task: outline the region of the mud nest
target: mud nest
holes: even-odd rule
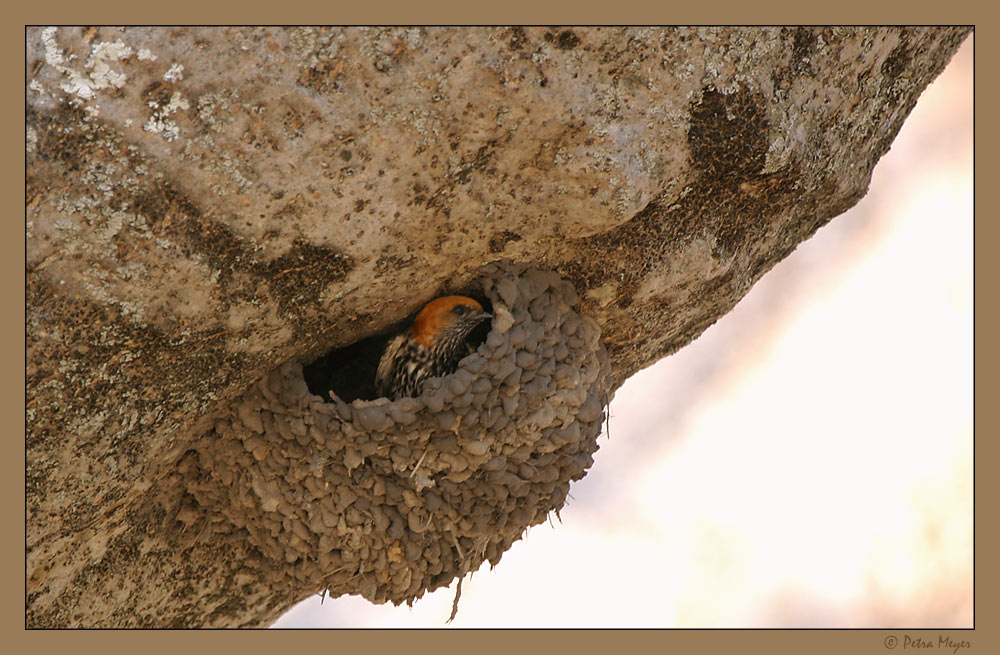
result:
[[[596,322],[572,311],[578,297],[572,285],[552,273],[510,266],[489,266],[479,283],[495,314],[486,340],[450,375],[430,380],[418,398],[343,401],[335,396],[324,398],[309,392],[300,363],[287,362],[254,385],[196,446],[199,473],[189,478],[185,491],[212,534],[229,533],[245,539],[302,591],[329,590],[330,595],[359,594],[373,602],[410,602],[479,568],[485,560],[495,566],[504,552],[530,528],[564,505],[571,481],[581,479],[592,463],[607,404],[608,362]]]

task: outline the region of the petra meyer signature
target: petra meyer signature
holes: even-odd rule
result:
[[[905,635],[901,639],[894,635],[889,635],[884,639],[884,644],[887,649],[894,649],[902,645],[902,650],[919,649],[950,649],[953,653],[957,653],[961,650],[971,648],[971,644],[968,640],[962,639],[957,639],[950,635],[939,635],[936,640],[929,637],[925,637]]]

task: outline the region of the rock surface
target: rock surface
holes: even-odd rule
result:
[[[209,539],[166,493],[163,481],[192,467],[191,445],[206,436],[253,385],[290,360],[302,364],[396,325],[437,294],[467,288],[491,262],[512,261],[555,272],[580,293],[576,312],[597,322],[610,365],[609,392],[635,371],[676,350],[728,311],[761,275],[825,223],[864,196],[872,172],[924,88],[945,66],[969,28],[696,28],[62,28],[27,29],[26,221],[27,623],[32,626],[234,626],[267,624],[297,600],[324,587],[304,588],[239,538]]]

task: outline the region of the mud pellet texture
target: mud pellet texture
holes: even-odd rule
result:
[[[575,313],[576,290],[555,274],[514,265],[490,265],[479,283],[493,305],[495,318],[488,339],[450,375],[429,381],[419,398],[346,402],[311,395],[304,382],[301,363],[287,362],[251,388],[197,445],[203,470],[187,486],[216,535],[225,523],[306,589],[328,589],[331,595],[358,594],[373,602],[410,602],[489,562],[492,566],[529,529],[563,506],[572,481],[581,479],[592,463],[607,404],[608,361],[596,322]]]

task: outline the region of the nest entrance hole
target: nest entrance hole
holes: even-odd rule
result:
[[[378,398],[375,388],[375,377],[378,364],[388,342],[395,336],[412,324],[420,308],[413,314],[382,333],[365,338],[343,347],[334,349],[303,366],[303,373],[309,391],[331,403],[330,390],[345,402],[350,403],[357,399],[372,400]],[[485,321],[475,328],[466,340],[475,349],[484,342],[491,328],[491,321]],[[481,292],[461,291],[457,294],[475,298],[486,311],[492,313],[492,304]]]

